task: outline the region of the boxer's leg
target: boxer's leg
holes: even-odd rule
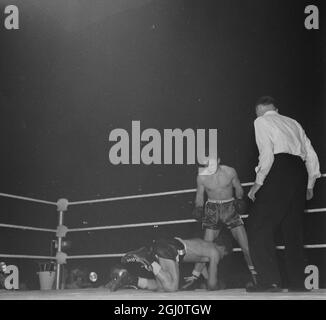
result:
[[[207,229],[205,230],[204,239],[205,241],[212,242],[218,237],[220,230],[221,229]]]
[[[211,248],[208,253],[209,255],[208,275],[207,285],[209,290],[217,290],[218,288],[218,265],[221,259],[221,256],[217,248]]]
[[[208,270],[206,265],[206,263],[204,267],[201,272],[201,273],[205,280],[209,279],[208,278]]]
[[[159,284],[156,280],[152,279],[143,278],[139,277],[137,285],[140,289],[144,289],[149,290],[156,291],[160,289],[160,285]]]
[[[237,242],[242,250],[243,254],[248,266],[253,266],[253,265],[249,252],[249,246],[248,241],[247,234],[243,225],[236,227],[231,229],[231,232],[234,238]]]
[[[202,261],[204,264],[208,262],[208,274],[207,285],[209,290],[217,290],[218,286],[218,280],[217,276],[218,270],[218,264],[222,257],[221,253],[220,253],[216,244],[205,241],[201,239],[194,239],[190,240],[184,240],[187,246],[187,253],[184,258],[184,262]]]
[[[231,229],[231,232],[234,238],[237,242],[242,250],[245,259],[249,270],[251,274],[254,284],[257,284],[257,273],[254,267],[250,254],[249,249],[249,245],[246,231],[243,225],[239,226]]]
[[[161,258],[159,258],[159,263],[161,267],[160,271],[155,275],[156,280],[157,280],[163,289],[164,291],[171,292],[177,291],[179,287],[179,266],[177,262],[172,260]]]
[[[204,240],[212,242],[218,237],[220,231],[219,224],[219,205],[212,203],[207,202],[205,206],[205,215],[203,221],[203,228],[205,228]],[[197,283],[199,279],[201,274],[205,267],[205,263],[196,263],[192,272],[191,276],[185,278],[186,283],[183,287],[184,290],[191,290],[197,287],[196,283]]]
[[[195,265],[193,270],[191,276],[185,278],[185,285],[183,285],[182,289],[185,290],[192,290],[197,288],[197,284],[201,274],[206,271],[207,274],[207,271],[205,270],[206,266],[206,263],[198,262]],[[205,230],[204,239],[206,241],[212,242],[218,237],[220,230],[218,229],[207,229]],[[204,278],[206,278],[204,274]]]
[[[142,289],[145,289],[155,291],[176,291],[176,290],[173,286],[173,280],[171,276],[167,271],[168,270],[161,270],[155,279],[139,278],[138,283],[138,287]],[[178,283],[178,278],[177,281]]]
[[[241,248],[249,270],[254,284],[257,284],[257,278],[256,280],[257,273],[254,267],[251,257],[249,253],[249,247],[247,235],[242,218],[236,211],[234,200],[233,202],[227,203],[221,205],[221,220],[226,224],[228,228],[231,232],[233,237],[237,242]]]

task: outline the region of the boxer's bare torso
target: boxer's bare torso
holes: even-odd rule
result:
[[[233,188],[239,183],[235,169],[224,165],[220,165],[217,170],[215,174],[212,175],[198,176],[197,181],[198,188],[206,192],[209,200],[228,200],[234,197],[234,193]]]

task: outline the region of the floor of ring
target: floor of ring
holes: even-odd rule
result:
[[[326,289],[316,290],[309,292],[300,292],[290,293],[285,291],[280,293],[248,293],[243,289],[235,289],[215,291],[198,290],[192,291],[180,291],[171,293],[159,292],[155,292],[143,290],[136,290],[132,289],[128,290],[119,290],[115,292],[109,292],[104,289],[85,289],[81,290],[73,290],[23,291],[10,291],[0,290],[0,300],[326,300]]]

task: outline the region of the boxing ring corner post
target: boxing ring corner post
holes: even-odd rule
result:
[[[58,221],[58,225],[56,234],[57,238],[57,245],[56,262],[57,260],[56,269],[56,290],[60,290],[61,270],[61,264],[65,264],[66,263],[67,255],[63,252],[62,251],[62,238],[64,238],[65,237],[67,232],[68,232],[68,228],[64,225],[63,226],[64,218],[64,214],[67,210],[69,202],[67,199],[59,199],[57,202],[57,210],[59,213]]]

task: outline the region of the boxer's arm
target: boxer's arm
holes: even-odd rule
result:
[[[203,184],[202,180],[200,176],[197,176],[197,189],[195,201],[195,206],[198,207],[202,207],[204,204],[204,196],[205,188]]]
[[[239,179],[237,174],[235,170],[233,170],[233,175],[232,184],[235,190],[235,194],[237,199],[242,199],[243,197],[244,192]]]

